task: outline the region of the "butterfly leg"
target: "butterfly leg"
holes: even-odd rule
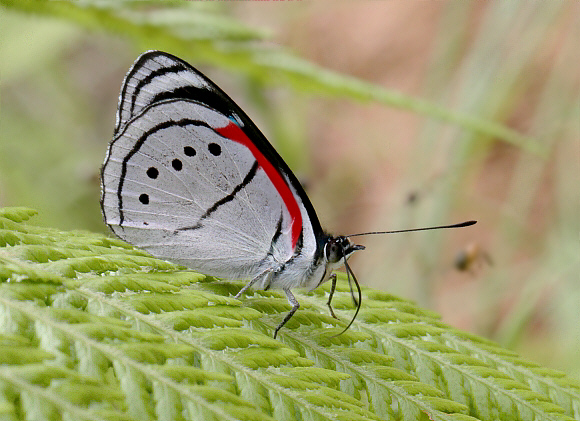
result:
[[[330,313],[333,318],[338,319],[338,318],[335,314],[331,305],[331,301],[336,288],[337,279],[337,275],[334,273],[330,275],[331,282],[331,286],[327,303],[326,303],[329,309]]]
[[[255,277],[249,282],[236,294],[234,298],[239,299],[239,298],[242,294],[259,280],[266,276],[274,270],[270,268],[262,272]]]
[[[298,309],[300,306],[298,302],[294,296],[291,292],[290,289],[284,288],[284,291],[286,294],[289,304],[292,305],[292,308],[282,321],[276,328],[273,337],[276,338],[278,332],[290,319]]]

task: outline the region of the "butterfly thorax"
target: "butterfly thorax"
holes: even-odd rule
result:
[[[316,249],[313,255],[307,253],[295,255],[281,266],[263,286],[266,288],[285,288],[298,283],[300,287],[312,290],[328,280],[333,272],[343,265],[345,260],[354,252],[365,248],[359,245],[353,244],[347,237],[341,236],[337,236],[325,235],[317,245]]]

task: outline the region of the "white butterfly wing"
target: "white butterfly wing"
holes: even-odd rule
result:
[[[217,134],[211,127],[224,127],[231,123],[224,115],[192,101],[172,100],[152,105],[131,121],[112,142],[103,171],[103,208],[106,221],[118,236],[156,255],[220,277],[235,277],[250,276],[258,272],[266,262],[274,237],[289,233],[290,215],[276,189],[247,147]],[[277,242],[277,254],[290,258],[293,252],[291,242]]]
[[[246,115],[226,94],[202,74],[182,60],[163,52],[149,51],[140,56],[128,72],[121,90],[114,136],[102,169],[102,207],[106,222],[119,237],[159,257],[176,262],[208,274],[226,278],[252,278],[269,271],[271,275],[261,286],[283,287],[305,285],[317,281],[325,235],[308,198],[293,174],[274,149]]]

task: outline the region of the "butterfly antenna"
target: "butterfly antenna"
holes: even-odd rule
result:
[[[336,337],[342,334],[348,330],[353,323],[357,316],[361,307],[362,301],[362,292],[359,284],[354,273],[350,267],[347,262],[346,257],[344,257],[344,262],[347,274],[347,277],[349,281],[349,286],[351,281],[350,275],[352,275],[352,278],[357,289],[358,295],[358,304],[355,313],[353,317],[347,326],[339,333],[335,335],[331,336],[331,338]]]
[[[467,227],[476,224],[477,221],[473,220],[469,220],[471,221],[467,221],[460,223],[454,224],[420,228],[399,230],[389,231],[379,231],[360,233],[348,235],[344,236],[349,238],[352,237],[367,235],[384,234],[401,233],[405,232],[422,231],[439,229],[456,228]]]
[[[354,289],[353,291],[352,283],[349,271],[347,271],[347,278],[349,286],[351,297],[354,305],[357,306],[358,306],[358,302],[354,294]]]
[[[344,264],[346,269],[351,295],[356,306],[356,311],[348,325],[339,333],[330,337],[335,337],[340,335],[347,331],[353,323],[359,313],[362,303],[362,292],[356,276],[350,267],[345,256],[344,257]],[[361,233],[344,236],[347,237],[351,237],[367,235],[382,234],[386,234],[408,232],[452,228],[458,228],[470,226],[476,224],[477,221],[471,220],[460,223],[448,225],[411,229],[388,231],[380,231]],[[353,280],[357,289],[358,295],[358,303],[354,296],[352,286],[352,282]],[[352,276],[352,281],[351,280],[351,274]]]

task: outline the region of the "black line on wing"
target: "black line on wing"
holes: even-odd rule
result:
[[[213,128],[203,121],[202,121],[185,118],[177,121],[171,120],[165,121],[153,127],[142,134],[133,147],[123,160],[122,165],[119,185],[117,191],[119,215],[119,225],[121,226],[124,220],[122,190],[127,170],[127,163],[139,150],[143,144],[147,141],[148,137],[157,132],[164,129],[176,126],[184,127],[190,125],[206,127],[213,130]],[[103,171],[106,164],[103,167]]]
[[[259,165],[256,160],[248,173],[247,173],[242,182],[235,187],[230,194],[217,201],[209,208],[206,211],[200,218],[198,222],[193,226],[180,228],[176,231],[190,230],[199,229],[202,225],[202,221],[208,217],[220,207],[220,206],[233,200],[238,192],[245,188],[252,180],[256,174],[259,167]]]
[[[130,116],[132,116],[137,98],[144,86],[150,83],[154,79],[159,76],[163,76],[169,73],[177,73],[183,71],[187,71],[187,68],[181,64],[177,63],[177,64],[170,66],[166,67],[162,67],[150,73],[144,78],[139,80],[134,89],[131,97]],[[148,105],[157,101],[155,96],[154,99],[147,104]]]
[[[274,253],[274,245],[282,234],[283,213],[281,211],[277,225],[276,230],[271,240],[270,248],[266,256],[262,259],[258,265],[260,267],[270,259],[273,259]],[[270,282],[264,286],[264,291],[267,291],[271,286],[271,278]],[[281,269],[279,268],[274,272],[274,276]],[[283,268],[285,264],[281,264],[281,268]]]
[[[124,107],[125,99],[127,95],[127,90],[131,87],[128,82],[134,78],[137,79],[135,76],[145,65],[153,57],[158,54],[156,52],[148,52],[141,55],[135,62],[125,77],[120,94],[118,107],[117,114],[117,119],[114,132],[115,137],[123,125],[122,116],[123,112],[127,110]],[[124,123],[131,119],[132,115],[130,114],[124,121]]]
[[[291,264],[301,253],[301,251],[303,247],[303,233],[304,231],[302,230],[298,239],[296,246],[294,250],[294,254],[285,262],[278,267],[275,272],[273,276],[274,277],[275,277],[285,269],[287,265]]]
[[[283,214],[281,211],[280,216],[278,221],[276,230],[272,238],[268,255],[273,255],[273,251],[274,244],[282,234],[282,228]]]
[[[128,81],[131,78],[136,67],[141,65],[140,61],[142,60],[142,56],[138,61],[136,61],[130,70],[125,77],[120,94],[117,112],[117,117],[114,132],[114,136],[116,136],[120,129],[123,124],[122,121],[122,115],[124,110],[123,105],[124,105],[124,101],[128,87]]]
[[[302,230],[298,239],[296,246],[294,250],[294,254],[290,260],[287,263],[289,262],[300,255],[303,247],[303,234],[304,230]]]
[[[197,87],[190,85],[177,87],[172,90],[167,90],[157,93],[152,100],[151,103],[172,99],[187,99],[196,101],[214,110],[226,115],[228,117],[235,116],[239,119],[238,114],[228,101],[224,101],[224,96],[209,87]],[[201,78],[196,72],[195,75]],[[201,80],[206,80],[205,78]]]
[[[309,276],[314,273],[320,264],[323,257],[325,246],[328,240],[329,236],[328,234],[323,232],[322,236],[319,236],[317,241],[318,241],[315,253],[312,260],[307,272]],[[326,275],[326,269],[325,272]]]

